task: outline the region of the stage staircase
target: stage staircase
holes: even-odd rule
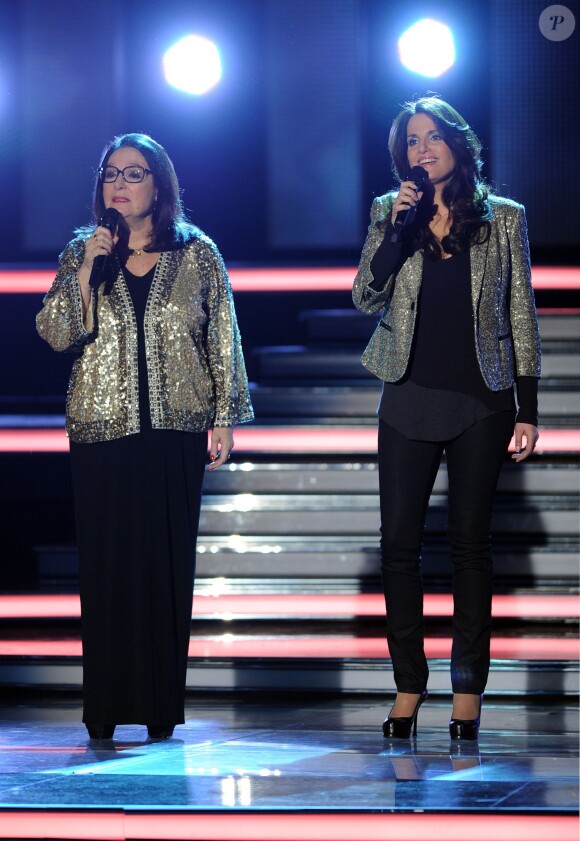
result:
[[[231,464],[207,476],[201,522],[188,677],[189,690],[284,692],[387,692],[394,688],[384,631],[384,605],[380,588],[378,546],[378,494],[374,428],[381,385],[360,365],[360,353],[376,321],[348,309],[305,309],[300,318],[301,345],[256,348],[250,366],[255,372],[252,394],[257,417],[251,434],[240,428]],[[490,694],[573,695],[578,693],[578,504],[580,484],[580,320],[576,311],[541,310],[540,319],[545,368],[540,388],[541,434],[538,451],[524,466],[505,460],[494,517],[496,584]],[[78,690],[81,685],[77,559],[73,541],[35,540],[37,584],[28,591],[0,594],[0,685],[45,690]],[[451,610],[449,558],[445,539],[446,469],[441,465],[427,518],[424,560],[427,647],[433,692],[449,693],[450,614]],[[27,425],[62,425],[62,416],[52,414],[49,420],[28,413]],[[282,447],[280,440],[295,442],[291,449]]]

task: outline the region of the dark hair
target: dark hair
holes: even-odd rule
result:
[[[462,116],[449,104],[436,96],[427,96],[405,104],[393,122],[389,136],[388,146],[392,159],[392,169],[399,181],[406,180],[409,167],[407,153],[407,128],[409,120],[416,114],[423,113],[431,118],[454,156],[455,166],[451,177],[442,192],[442,199],[451,212],[452,222],[451,230],[442,242],[444,250],[451,254],[458,253],[473,244],[484,242],[489,237],[491,212],[487,198],[491,191],[488,185],[481,178],[482,161],[480,156],[482,147],[478,138]],[[432,215],[424,212],[418,214],[417,246],[424,248],[426,253],[435,258],[442,256],[437,242],[427,225]]]
[[[157,192],[157,197],[152,216],[153,229],[150,243],[145,250],[150,251],[170,250],[181,247],[200,231],[185,218],[181,199],[179,186],[174,167],[165,149],[148,135],[140,133],[128,133],[116,137],[104,148],[99,167],[105,167],[113,153],[120,148],[129,147],[138,150],[144,157],[151,172]],[[97,173],[93,194],[93,214],[97,225],[105,209],[103,198],[103,182]]]

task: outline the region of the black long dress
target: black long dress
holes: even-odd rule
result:
[[[82,623],[84,722],[91,724],[176,724],[184,722],[185,689],[195,563],[196,542],[207,448],[207,434],[151,429],[143,323],[146,304],[155,268],[142,278],[123,270],[132,297],[139,333],[139,378],[140,432],[111,441],[95,443],[70,443],[79,556]]]

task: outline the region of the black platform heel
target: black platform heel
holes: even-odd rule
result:
[[[479,734],[482,703],[482,696],[479,697],[479,710],[476,718],[467,720],[452,718],[449,724],[450,740],[465,740],[474,741],[478,740]]]
[[[411,737],[411,731],[416,738],[417,730],[417,720],[419,709],[428,696],[428,692],[425,690],[420,695],[412,715],[407,717],[387,717],[383,723],[383,734],[384,738],[394,738],[407,739]]]

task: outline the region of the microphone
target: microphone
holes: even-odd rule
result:
[[[89,286],[93,289],[97,290],[105,278],[105,271],[109,255],[97,255],[94,260],[89,281]],[[113,236],[116,234],[121,214],[114,208],[109,208],[104,211],[98,226],[104,227],[111,232]]]
[[[410,225],[415,219],[417,208],[417,204],[405,210],[401,210],[397,214],[394,225],[396,231],[401,234],[401,229]],[[417,192],[423,191],[426,183],[429,179],[428,173],[422,166],[414,166],[405,180],[410,180],[415,182],[417,186]]]

